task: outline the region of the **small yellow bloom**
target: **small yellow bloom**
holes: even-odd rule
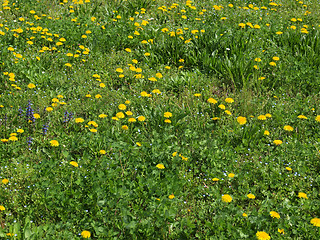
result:
[[[5,207],[1,205],[0,206],[0,211],[4,211],[5,209]]]
[[[288,167],[286,167],[286,170],[291,171],[292,171],[292,168]]]
[[[254,195],[250,193],[251,194],[249,194],[246,196],[250,199],[255,199],[256,198],[255,195]]]
[[[211,98],[210,97],[207,101],[207,102],[212,104],[216,104],[217,102],[215,99]]]
[[[25,131],[22,129],[18,129],[17,132],[19,133],[23,133]]]
[[[299,199],[300,198],[308,199],[307,194],[303,193],[304,192],[299,192],[298,195]]]
[[[284,125],[284,130],[287,131],[293,131],[294,130],[293,127],[292,127],[288,125],[286,125],[285,127]]]
[[[136,122],[136,119],[134,118],[129,118],[128,121],[130,123]]]
[[[35,115],[34,113],[34,118],[37,119],[41,118],[40,117],[40,115],[36,113]]]
[[[124,113],[120,112],[119,111],[116,115],[116,117],[120,119],[125,118],[125,117]]]
[[[218,178],[213,178],[212,181],[217,182],[221,179]]]
[[[70,164],[75,167],[78,167],[78,163],[74,161],[71,161]]]
[[[278,231],[280,234],[284,234],[284,229],[279,229],[278,227]]]
[[[170,196],[169,194],[169,199],[174,199],[175,197],[172,193]]]
[[[9,183],[9,180],[7,179],[2,179],[2,184],[6,184],[5,185]]]
[[[99,118],[106,118],[108,116],[105,114],[101,114],[100,113]]]
[[[126,110],[127,107],[125,106],[127,105],[121,104],[118,106],[119,110]]]
[[[81,236],[84,238],[90,238],[91,237],[91,233],[88,231],[82,231]],[[93,19],[93,21],[94,21],[94,20]]]
[[[231,98],[227,98],[226,97],[225,102],[229,103],[233,103],[235,101]]]
[[[223,110],[225,110],[226,107],[224,106],[226,105],[220,104],[218,107]]]
[[[76,118],[75,121],[76,123],[80,123],[84,122],[84,119],[82,118]]]
[[[51,140],[50,142],[51,146],[57,147],[58,145],[59,147],[59,142],[56,140]]]
[[[101,150],[98,152],[102,155],[106,154],[106,151],[105,150]]]
[[[276,211],[272,211],[271,210],[270,215],[272,218],[276,218],[279,219],[280,217],[279,213],[275,212]]]
[[[145,121],[146,118],[143,116],[139,116],[138,119],[138,121],[142,121],[141,122]]]
[[[229,178],[233,178],[235,175],[234,173],[229,173],[228,176]]]
[[[320,122],[320,115],[317,115],[315,119],[317,122]]]
[[[123,125],[122,128],[124,130],[128,130],[129,129],[127,125]]]
[[[165,118],[169,118],[172,117],[172,113],[170,112],[165,112],[164,115]]]
[[[246,117],[239,116],[238,118],[237,116],[237,122],[241,125],[242,125],[246,124],[247,120],[246,121]]]
[[[159,169],[165,169],[164,165],[162,164],[158,164],[155,166]]]
[[[96,133],[97,131],[97,129],[90,129],[90,132]]]
[[[165,119],[164,122],[170,124],[172,121],[169,119]]]
[[[270,132],[266,130],[264,131],[264,135],[269,136],[270,134]]]
[[[283,142],[280,140],[275,140],[272,142],[276,145],[281,145]]]
[[[309,222],[312,224],[317,227],[320,227],[320,219],[318,218],[314,218]]]
[[[31,83],[29,83],[28,86],[28,88],[32,89],[36,87],[35,84]]]
[[[257,119],[262,120],[266,120],[268,118],[264,115],[261,115],[257,117],[259,118]]]
[[[226,194],[222,195],[222,201],[228,203],[232,201],[232,197],[230,196],[231,195]]]
[[[270,240],[271,239],[270,235],[265,232],[261,231],[259,231],[256,233],[256,238],[257,236],[258,240]]]
[[[307,119],[307,117],[303,115],[299,115],[298,118],[301,119]]]

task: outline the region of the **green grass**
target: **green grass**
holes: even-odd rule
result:
[[[319,184],[320,158],[319,60],[320,8],[315,0],[303,2],[283,0],[279,2],[261,1],[160,1],[144,0],[122,1],[18,1],[3,2],[0,14],[0,141],[0,239],[81,239],[86,237],[84,231],[89,231],[92,239],[269,239],[268,234],[273,239],[318,239],[320,222]],[[248,197],[249,192],[254,195],[254,200]]]

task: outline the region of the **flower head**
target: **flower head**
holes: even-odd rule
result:
[[[165,169],[164,165],[162,164],[158,164],[155,166],[159,169]]]
[[[78,167],[78,163],[74,161],[71,161],[70,164],[75,167]]]
[[[314,218],[309,222],[312,224],[317,227],[320,227],[320,219],[318,218]]]
[[[170,196],[169,194],[169,199],[174,199],[175,197],[172,193]]]
[[[279,213],[275,212],[276,211],[272,211],[271,210],[270,215],[272,218],[276,218],[279,219],[280,217]]]
[[[0,206],[0,211],[4,211],[5,209],[5,207],[1,205]]]
[[[233,103],[235,101],[231,98],[227,98],[226,97],[225,102],[229,103]]]
[[[165,118],[169,118],[172,117],[172,113],[170,112],[165,112],[164,115]]]
[[[288,125],[286,125],[285,127],[284,125],[284,130],[287,131],[293,131],[293,127],[292,127]]]
[[[258,231],[256,234],[257,239],[260,240],[270,240],[271,239],[270,235],[265,232],[261,231]]]
[[[9,180],[7,179],[2,179],[2,184],[8,184]]]
[[[246,124],[247,120],[246,121],[246,117],[239,116],[238,118],[237,116],[237,122],[241,125],[242,125]]]
[[[317,122],[320,122],[320,115],[317,115],[315,119]]]
[[[249,194],[246,196],[250,199],[255,199],[256,198],[255,195],[250,193],[251,194]]]
[[[90,238],[91,237],[91,233],[88,231],[82,231],[81,236],[84,238]]]
[[[266,120],[268,118],[264,115],[261,115],[257,117],[259,118],[257,119],[262,120]]]
[[[226,194],[225,194],[223,195],[222,196],[222,201],[228,203],[230,203],[232,201],[232,197],[230,195]]]
[[[300,198],[308,199],[307,194],[303,193],[304,192],[299,192],[298,195],[299,199]]]
[[[50,142],[51,146],[57,147],[58,145],[59,147],[59,142],[56,140],[51,140]]]
[[[283,142],[280,140],[275,140],[272,142],[276,145],[281,145]]]

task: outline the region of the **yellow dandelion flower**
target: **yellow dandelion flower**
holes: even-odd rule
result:
[[[300,198],[308,199],[307,194],[303,193],[304,192],[299,192],[298,195],[299,199]]]
[[[170,112],[165,112],[164,115],[165,118],[169,118],[172,117],[172,113]]]
[[[0,211],[4,211],[5,209],[5,207],[1,205],[0,206]]]
[[[122,130],[128,130],[129,129],[127,125],[123,125],[122,128]]]
[[[303,115],[299,115],[298,118],[301,119],[307,119],[307,117]]]
[[[207,102],[212,104],[216,104],[217,102],[215,99],[211,98],[210,97],[207,101]]]
[[[275,140],[272,142],[276,145],[281,145],[283,142],[280,140]]]
[[[9,180],[7,179],[2,179],[1,183],[2,181],[2,185],[3,183],[5,185],[9,183]]]
[[[255,199],[256,198],[255,195],[250,193],[251,194],[249,194],[246,196],[250,199]]]
[[[270,240],[271,239],[270,235],[265,232],[261,231],[258,231],[256,234],[257,239],[260,240]]]
[[[81,234],[81,236],[84,238],[90,238],[91,237],[91,233],[90,232],[85,230],[86,231],[82,231]],[[92,21],[94,21],[93,19]]]
[[[162,164],[158,164],[155,166],[159,169],[165,169],[164,165]]]
[[[279,219],[280,217],[279,213],[275,212],[276,211],[272,211],[271,210],[270,215],[272,218],[276,218]]]
[[[50,142],[51,146],[58,147],[59,146],[59,142],[56,140],[51,140]]]
[[[270,134],[270,132],[266,130],[264,131],[264,135],[269,136]]]
[[[229,103],[233,103],[235,101],[231,98],[227,98],[226,97],[225,102]]]
[[[315,119],[317,122],[320,122],[320,115],[317,115]]]
[[[289,126],[290,125],[285,125],[283,129],[286,131],[293,131],[294,130],[293,127]]]
[[[120,119],[125,118],[125,117],[124,113],[120,112],[119,111],[116,115],[116,117]]]
[[[233,178],[235,175],[234,173],[229,173],[228,176],[229,178]]]
[[[75,121],[76,123],[80,123],[84,122],[84,119],[82,118],[76,118]]]
[[[70,161],[72,162],[68,163],[75,167],[78,167],[78,163],[74,161]]]
[[[314,218],[309,222],[312,224],[317,227],[320,227],[320,219],[318,218]]]
[[[230,203],[232,201],[232,197],[230,195],[226,194],[225,194],[223,195],[222,196],[222,201],[228,203]]]
[[[258,120],[266,120],[268,118],[264,115],[260,115],[259,117],[258,115]]]
[[[169,194],[169,199],[174,199],[175,197],[172,193],[170,196]]]
[[[143,116],[139,116],[138,119],[138,121],[142,122],[145,121],[146,118]]]
[[[237,122],[241,125],[242,125],[246,124],[247,120],[246,117],[239,116],[238,118],[237,116]]]
[[[221,104],[218,106],[218,107],[223,110],[227,109],[226,108],[225,105]]]
[[[32,89],[36,87],[35,84],[31,83],[29,83],[28,86],[28,88]]]

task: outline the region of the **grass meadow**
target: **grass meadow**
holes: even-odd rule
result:
[[[47,239],[218,239],[287,239],[320,240],[320,2],[316,0],[205,0],[201,1],[161,0],[1,0],[0,17],[0,239],[30,240]]]

